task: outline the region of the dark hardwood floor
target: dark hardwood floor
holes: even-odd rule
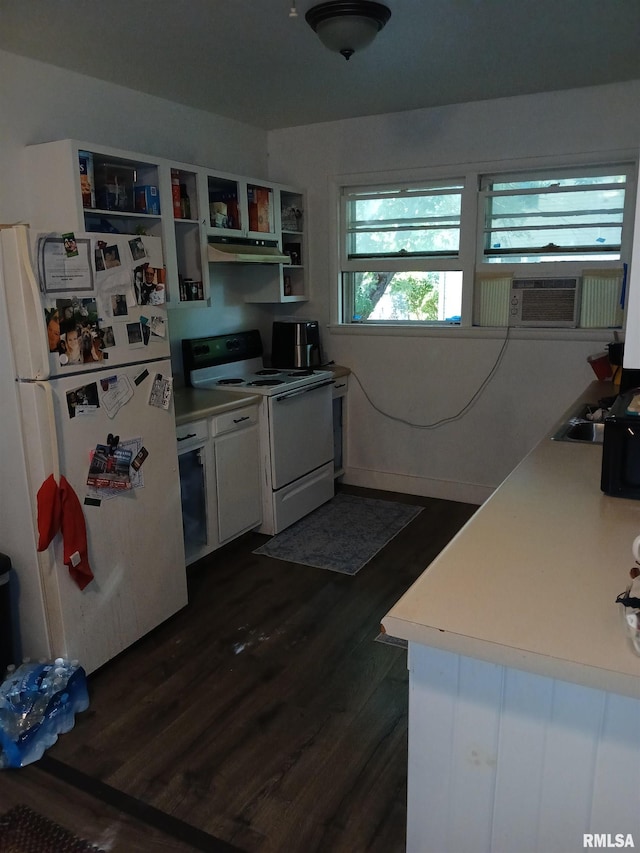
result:
[[[354,577],[280,561],[252,553],[267,537],[250,533],[191,568],[189,606],[90,678],[91,707],[77,718],[76,727],[57,742],[39,763],[18,771],[0,772],[0,803],[24,802],[96,844],[108,836],[110,851],[244,850],[250,853],[402,853],[405,842],[407,700],[406,650],[376,640],[381,618],[476,509],[466,504],[345,487],[350,493],[423,505],[425,510]]]

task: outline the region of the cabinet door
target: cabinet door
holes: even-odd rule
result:
[[[179,466],[184,540],[187,563],[191,562],[207,549],[208,537],[206,487],[205,473],[201,447],[179,454]]]
[[[250,427],[216,437],[214,444],[217,492],[219,537],[220,545],[261,523],[260,464],[257,424]]]

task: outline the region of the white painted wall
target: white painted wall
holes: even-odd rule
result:
[[[374,334],[359,328],[346,333],[326,328],[332,315],[335,274],[332,188],[342,175],[447,166],[455,176],[466,164],[501,163],[545,157],[593,156],[593,160],[640,149],[640,80],[631,83],[465,104],[279,130],[269,133],[269,177],[307,187],[310,242],[311,302],[297,309],[299,314],[319,319],[324,326],[323,339],[327,356],[353,369],[359,381],[351,381],[349,405],[348,482],[471,501],[482,500],[507,474],[594,377],[585,359],[612,339],[606,332],[589,339],[573,339],[558,333],[538,338],[513,334],[496,375],[481,398],[463,419],[436,429],[416,429],[379,414],[365,398],[359,382],[382,411],[422,425],[459,413],[492,367],[502,342],[499,338],[459,334],[462,330],[414,336]]]
[[[342,174],[445,165],[514,160],[548,155],[591,154],[640,148],[640,82],[455,106],[308,126],[266,133],[253,127],[0,51],[0,116],[0,223],[25,219],[23,146],[66,137],[207,165],[225,171],[272,179],[308,188],[307,220],[310,238],[311,301],[304,305],[272,307],[245,304],[237,288],[226,288],[218,274],[212,285],[212,308],[171,312],[170,331],[174,353],[182,337],[256,326],[262,330],[268,350],[271,319],[294,313],[330,322],[332,292],[330,183]],[[519,460],[593,376],[584,359],[610,340],[605,333],[599,340],[511,339],[499,371],[484,395],[464,419],[433,431],[402,425],[374,411],[355,380],[351,382],[348,449],[349,480],[356,483],[480,501]],[[501,339],[438,334],[429,336],[375,336],[365,333],[337,334],[323,331],[327,356],[352,368],[374,402],[385,412],[422,424],[458,413],[494,363]]]
[[[0,224],[26,220],[27,208],[24,186],[23,150],[26,145],[67,138],[144,153],[258,178],[267,176],[267,139],[264,131],[247,125],[35,61],[0,50]],[[270,330],[270,316],[264,308],[246,305],[238,291],[225,291],[220,274],[216,273],[216,280],[212,282],[212,308],[187,309],[173,312],[170,325],[172,352],[178,352],[180,339],[186,336],[230,331],[255,325],[265,330]]]

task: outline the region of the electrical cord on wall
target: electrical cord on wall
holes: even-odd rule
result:
[[[510,327],[507,326],[505,337],[495,361],[489,372],[466,404],[454,415],[425,424],[416,423],[384,411],[374,403],[356,373],[352,369],[350,375],[354,376],[367,400],[375,411],[389,419],[417,429],[435,429],[463,418],[478,400],[499,368],[505,353],[510,336]]]

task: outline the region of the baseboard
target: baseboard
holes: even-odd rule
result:
[[[476,505],[484,503],[494,492],[494,488],[477,484],[426,478],[347,466],[342,480],[345,484],[362,487],[437,498]]]

